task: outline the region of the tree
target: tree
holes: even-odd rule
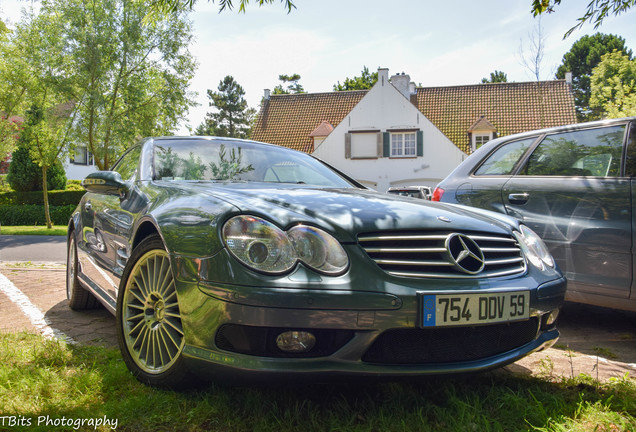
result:
[[[370,73],[368,68],[364,66],[360,76],[356,76],[352,78],[345,78],[343,85],[338,80],[337,84],[334,84],[333,89],[335,91],[363,90],[372,88],[378,80],[378,72]]]
[[[26,72],[11,60],[19,55],[10,43],[10,32],[2,21],[0,21],[0,78],[0,119],[0,162],[14,150],[19,136],[19,126],[20,120],[15,116],[21,112],[24,93],[25,89],[16,84],[16,75],[24,75]]]
[[[591,0],[587,6],[587,10],[583,16],[577,19],[578,23],[567,31],[564,36],[565,38],[578,28],[582,27],[586,22],[590,22],[594,24],[594,29],[598,29],[605,19],[611,15],[617,16],[627,11],[636,4],[636,0]],[[535,16],[545,13],[552,13],[557,5],[561,5],[561,0],[532,0],[532,11]]]
[[[518,53],[520,62],[531,74],[537,82],[541,81],[542,64],[545,51],[545,47],[546,37],[543,31],[543,27],[541,22],[541,18],[539,18],[532,30],[528,35],[529,44],[530,44],[529,48],[524,48],[522,39],[521,39]]]
[[[19,140],[17,147],[13,152],[7,175],[7,182],[13,190],[20,192],[41,191],[43,183],[41,168],[32,159],[30,149],[28,143]],[[66,177],[63,165],[59,161],[47,171],[47,190],[58,190],[65,189],[66,185]]]
[[[490,73],[490,78],[482,78],[481,83],[504,83],[508,82],[507,75],[507,74],[501,71],[495,70],[496,71]]]
[[[47,228],[52,228],[48,202],[48,172],[55,166],[59,166],[60,160],[68,151],[70,142],[70,129],[74,119],[71,115],[74,105],[72,100],[73,80],[68,76],[66,66],[68,60],[65,49],[65,42],[58,36],[59,20],[54,16],[49,19],[41,19],[31,11],[16,29],[9,42],[11,46],[5,52],[9,57],[6,61],[12,65],[7,69],[15,89],[11,97],[5,98],[5,102],[12,99],[12,111],[29,102],[31,106],[24,114],[24,121],[20,135],[21,144],[27,149],[30,160],[38,166],[41,171],[41,179]]]
[[[206,119],[196,130],[196,135],[210,135],[226,137],[245,138],[249,137],[251,122],[255,114],[255,110],[248,107],[247,101],[244,98],[245,90],[229,75],[219,82],[218,92],[214,92],[208,88],[207,94],[210,101],[208,106],[216,108],[219,112],[211,112],[206,114]]]
[[[279,75],[279,79],[283,83],[276,86],[273,91],[273,94],[296,94],[305,92],[303,86],[298,82],[302,77],[298,74],[295,73],[291,75]]]
[[[636,62],[620,51],[604,54],[601,61],[594,70],[591,77],[591,91],[590,106],[596,110],[601,111],[604,118],[617,118],[631,116],[636,116]]]
[[[69,137],[74,142],[86,143],[99,169],[108,169],[122,151],[143,136],[169,134],[194,103],[186,88],[195,71],[195,62],[187,48],[192,37],[191,23],[185,17],[185,12],[162,16],[151,22],[146,22],[146,7],[141,3],[128,0],[96,0],[89,2],[78,0],[43,0],[38,14],[20,22],[12,39],[14,44],[22,47],[17,52],[31,52],[33,58],[44,58],[46,64],[58,65],[61,71],[57,76],[64,77],[62,81],[48,80],[49,91],[64,92],[68,101],[73,101],[73,122]],[[30,39],[22,36],[39,30],[48,42],[62,44],[61,49],[32,47],[23,41]]]
[[[150,6],[155,10],[162,13],[169,12],[174,12],[182,10],[192,10],[197,0],[149,0]],[[219,13],[227,9],[230,10],[234,7],[232,0],[219,0]],[[292,0],[279,0],[289,12],[296,7],[295,6]],[[249,0],[240,0],[239,7],[239,12],[245,13],[246,7],[249,3]],[[272,4],[276,0],[256,0],[259,6],[263,6],[265,4]],[[214,4],[214,0],[207,0],[210,1]]]
[[[585,121],[599,119],[602,113],[599,109],[590,109],[590,102],[591,89],[590,78],[594,68],[599,64],[603,55],[617,50],[632,59],[632,51],[626,47],[624,38],[615,35],[598,33],[591,36],[586,35],[575,42],[570,49],[563,57],[562,64],[557,68],[556,78],[563,79],[566,72],[572,72],[573,78],[572,87],[578,121]]]
[[[34,106],[28,111],[24,129],[22,133],[25,142],[29,143],[30,154],[33,162],[37,163],[42,172],[42,187],[47,228],[51,229],[52,225],[49,208],[48,195],[47,173],[52,166],[59,164],[62,157],[67,154],[70,143],[70,129],[73,119],[69,117],[72,110],[72,104],[62,103],[57,105],[51,104],[45,107],[39,106]]]

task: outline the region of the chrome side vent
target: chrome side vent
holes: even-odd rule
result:
[[[416,278],[486,278],[508,276],[524,273],[526,269],[526,262],[517,241],[511,236],[475,233],[443,232],[439,233],[403,232],[364,234],[358,237],[359,243],[368,255],[378,266],[391,275]]]

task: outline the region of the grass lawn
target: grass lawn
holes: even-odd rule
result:
[[[298,382],[293,385],[267,385],[244,387],[213,385],[186,392],[177,392],[153,389],[138,383],[127,370],[117,350],[66,344],[26,333],[8,334],[0,334],[0,414],[31,423],[30,427],[17,430],[41,431],[58,430],[46,425],[46,421],[110,420],[107,425],[81,427],[75,430],[111,430],[115,420],[117,431],[257,431],[261,432],[322,431],[621,431],[636,431],[636,381],[627,377],[600,384],[587,375],[557,382],[509,374],[501,371],[459,378],[451,377],[421,379],[398,382],[369,380],[350,382],[341,380],[328,384]]]
[[[61,236],[66,235],[67,231],[67,226],[63,225],[54,225],[50,230],[45,226],[6,226],[2,225],[0,228],[0,235],[54,235]]]

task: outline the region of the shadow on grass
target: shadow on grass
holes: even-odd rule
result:
[[[632,379],[616,380],[602,385],[586,377],[555,383],[535,378],[513,375],[502,371],[459,377],[441,377],[393,381],[370,379],[320,383],[300,381],[245,387],[211,384],[184,392],[152,389],[137,382],[127,370],[117,350],[100,347],[66,345],[30,334],[5,334],[0,336],[0,408],[3,416],[21,416],[32,421],[29,430],[56,430],[49,425],[36,425],[40,415],[50,419],[110,419],[110,425],[101,425],[97,430],[112,430],[113,421],[117,421],[117,431],[382,431],[444,431],[590,430],[635,430],[636,385]],[[76,430],[95,430],[92,426]]]

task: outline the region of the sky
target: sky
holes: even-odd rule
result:
[[[245,89],[245,97],[250,107],[258,108],[264,89],[272,89],[279,84],[278,75],[298,73],[301,77],[300,83],[307,92],[328,92],[333,90],[333,85],[349,77],[359,76],[364,66],[373,72],[380,67],[389,69],[389,75],[405,72],[417,84],[425,87],[476,84],[496,70],[506,72],[509,81],[533,81],[535,76],[522,63],[520,52],[530,53],[533,33],[540,22],[530,12],[532,0],[455,0],[451,1],[405,0],[293,0],[296,7],[290,14],[279,1],[260,7],[252,0],[244,15],[236,10],[219,12],[218,4],[199,0],[190,16],[196,40],[190,49],[200,65],[189,89],[198,93],[196,100],[200,105],[191,109],[187,121],[180,125],[178,134],[189,134],[188,127],[196,128],[211,109],[208,104],[207,89],[217,90],[220,81],[229,74]],[[564,40],[563,36],[585,12],[588,1],[564,0],[552,14],[543,14],[540,23],[545,39],[545,51],[541,66],[541,79],[552,79],[565,54],[579,38],[599,32],[618,35],[626,39],[626,45],[636,53],[636,7],[627,13],[606,19],[599,30],[588,24]],[[20,18],[19,9],[29,3],[23,0],[0,0],[0,15],[14,22]]]

